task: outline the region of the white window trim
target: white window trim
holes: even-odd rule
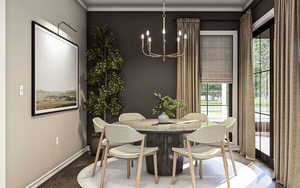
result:
[[[6,0],[1,0],[0,3],[0,187],[6,187],[6,111],[6,103],[5,99],[6,91]]]
[[[274,18],[274,8],[273,8],[270,10],[255,22],[252,26],[252,31],[254,31],[261,27],[262,26],[266,23],[273,18]]]
[[[200,35],[212,35],[210,36],[217,35],[221,36],[224,35],[229,35],[233,37],[233,74],[232,93],[232,116],[236,118],[238,118],[238,31],[235,30],[217,31],[202,30],[201,32],[200,30]],[[238,127],[236,123],[235,129],[234,127],[232,134],[233,134],[233,143],[236,148],[238,148]]]

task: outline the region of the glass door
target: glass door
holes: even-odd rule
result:
[[[273,136],[272,115],[271,108],[272,110],[272,105],[271,101],[272,97],[272,71],[271,67],[273,58],[272,59],[273,43],[273,22],[270,22],[258,31],[254,33],[253,42],[253,61],[254,85],[255,115],[256,145],[256,149],[257,157],[267,164],[269,167],[273,168]]]

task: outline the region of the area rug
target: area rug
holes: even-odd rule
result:
[[[107,174],[105,181],[105,188],[135,188],[136,162],[132,171],[131,178],[127,179],[126,175],[127,169],[127,161],[112,158],[108,160]],[[199,169],[195,167],[196,171],[197,187],[210,188],[225,188],[227,187],[222,160],[221,158],[216,158],[212,159],[203,161],[203,166],[204,174],[202,179],[199,178]],[[184,164],[184,169],[181,174],[176,176],[176,184],[170,184],[171,180],[171,177],[159,177],[159,184],[154,184],[154,176],[147,173],[146,168],[144,162],[143,169],[141,179],[141,188],[183,188],[192,187],[191,178],[189,170],[189,164],[187,160]],[[256,182],[259,179],[258,176],[253,169],[239,162],[236,162],[238,176],[234,176],[231,164],[228,159],[230,180],[232,188],[255,188]],[[91,178],[92,169],[94,164],[91,164],[80,171],[77,177],[77,181],[82,188],[99,188],[100,184],[101,170],[98,163],[95,176]]]

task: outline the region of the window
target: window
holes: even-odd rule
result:
[[[200,103],[201,113],[206,114],[210,121],[220,122],[226,119],[230,116],[237,117],[238,109],[237,105],[238,97],[238,84],[237,80],[238,74],[238,35],[237,31],[200,31],[200,78],[200,83],[201,83],[199,95],[201,95]],[[229,135],[230,135],[230,139],[234,145],[238,145],[238,131],[236,125]]]
[[[229,116],[230,106],[230,91],[230,85],[232,84],[222,83],[202,83],[201,86],[201,113],[206,114],[211,122],[212,121],[220,122],[224,120]]]
[[[254,80],[255,112],[256,146],[257,151],[260,155],[269,156],[264,158],[272,157],[272,135],[271,112],[271,105],[270,101],[271,97],[271,56],[272,42],[271,37],[272,27],[265,30],[257,35],[253,39],[253,66]]]
[[[201,74],[201,113],[206,114],[210,121],[214,121],[219,122],[227,119],[230,113],[231,106],[230,104],[231,86],[233,82],[233,66],[234,52],[233,46],[234,44],[233,35],[223,35],[221,33],[217,35],[201,35],[200,39],[201,67],[200,66]]]

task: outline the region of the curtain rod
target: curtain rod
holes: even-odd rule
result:
[[[240,20],[238,19],[222,20],[212,19],[200,19],[200,23],[204,21],[207,22],[240,22]],[[175,22],[177,22],[177,19],[172,20]],[[193,21],[190,22],[195,23]]]

